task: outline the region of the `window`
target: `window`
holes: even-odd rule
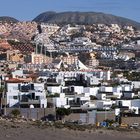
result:
[[[33,94],[31,95],[33,100],[35,99],[35,93],[31,93]]]
[[[18,96],[13,96],[13,100],[14,98],[15,100],[18,99]]]
[[[40,96],[36,96],[36,100],[39,100],[40,98]]]
[[[33,89],[34,91],[34,84],[29,85],[32,87],[30,87],[32,91]]]

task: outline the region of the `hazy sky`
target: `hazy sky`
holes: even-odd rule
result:
[[[46,11],[55,11],[59,12],[66,11],[89,11],[102,12],[116,15],[129,18],[137,21],[140,22],[140,0],[0,0],[0,16],[11,16],[18,19],[19,20],[31,20],[37,16],[39,14]]]

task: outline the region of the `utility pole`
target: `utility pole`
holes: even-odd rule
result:
[[[106,107],[105,108],[105,122],[107,120],[107,116]]]
[[[5,91],[6,87],[5,80],[4,82],[4,87],[3,91],[3,95],[2,99],[3,97],[4,107],[4,116],[8,115],[7,114],[6,105],[6,93],[5,95],[6,89]]]
[[[36,48],[35,52],[37,55],[38,49],[38,44],[36,42]]]

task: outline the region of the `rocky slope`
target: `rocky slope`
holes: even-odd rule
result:
[[[15,23],[19,21],[18,20],[12,17],[5,16],[1,16],[3,17],[0,17],[0,22]]]
[[[129,19],[112,15],[108,14],[93,12],[64,12],[60,13],[52,12],[44,12],[37,16],[33,21],[40,22],[54,23],[61,24],[67,24],[71,23],[82,24],[94,24],[98,23],[105,24],[118,24],[122,26],[127,25],[131,25],[135,27],[140,29],[140,23],[137,22]]]

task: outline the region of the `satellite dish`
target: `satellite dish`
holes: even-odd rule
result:
[[[31,103],[30,108],[34,108],[34,104],[33,106]]]

